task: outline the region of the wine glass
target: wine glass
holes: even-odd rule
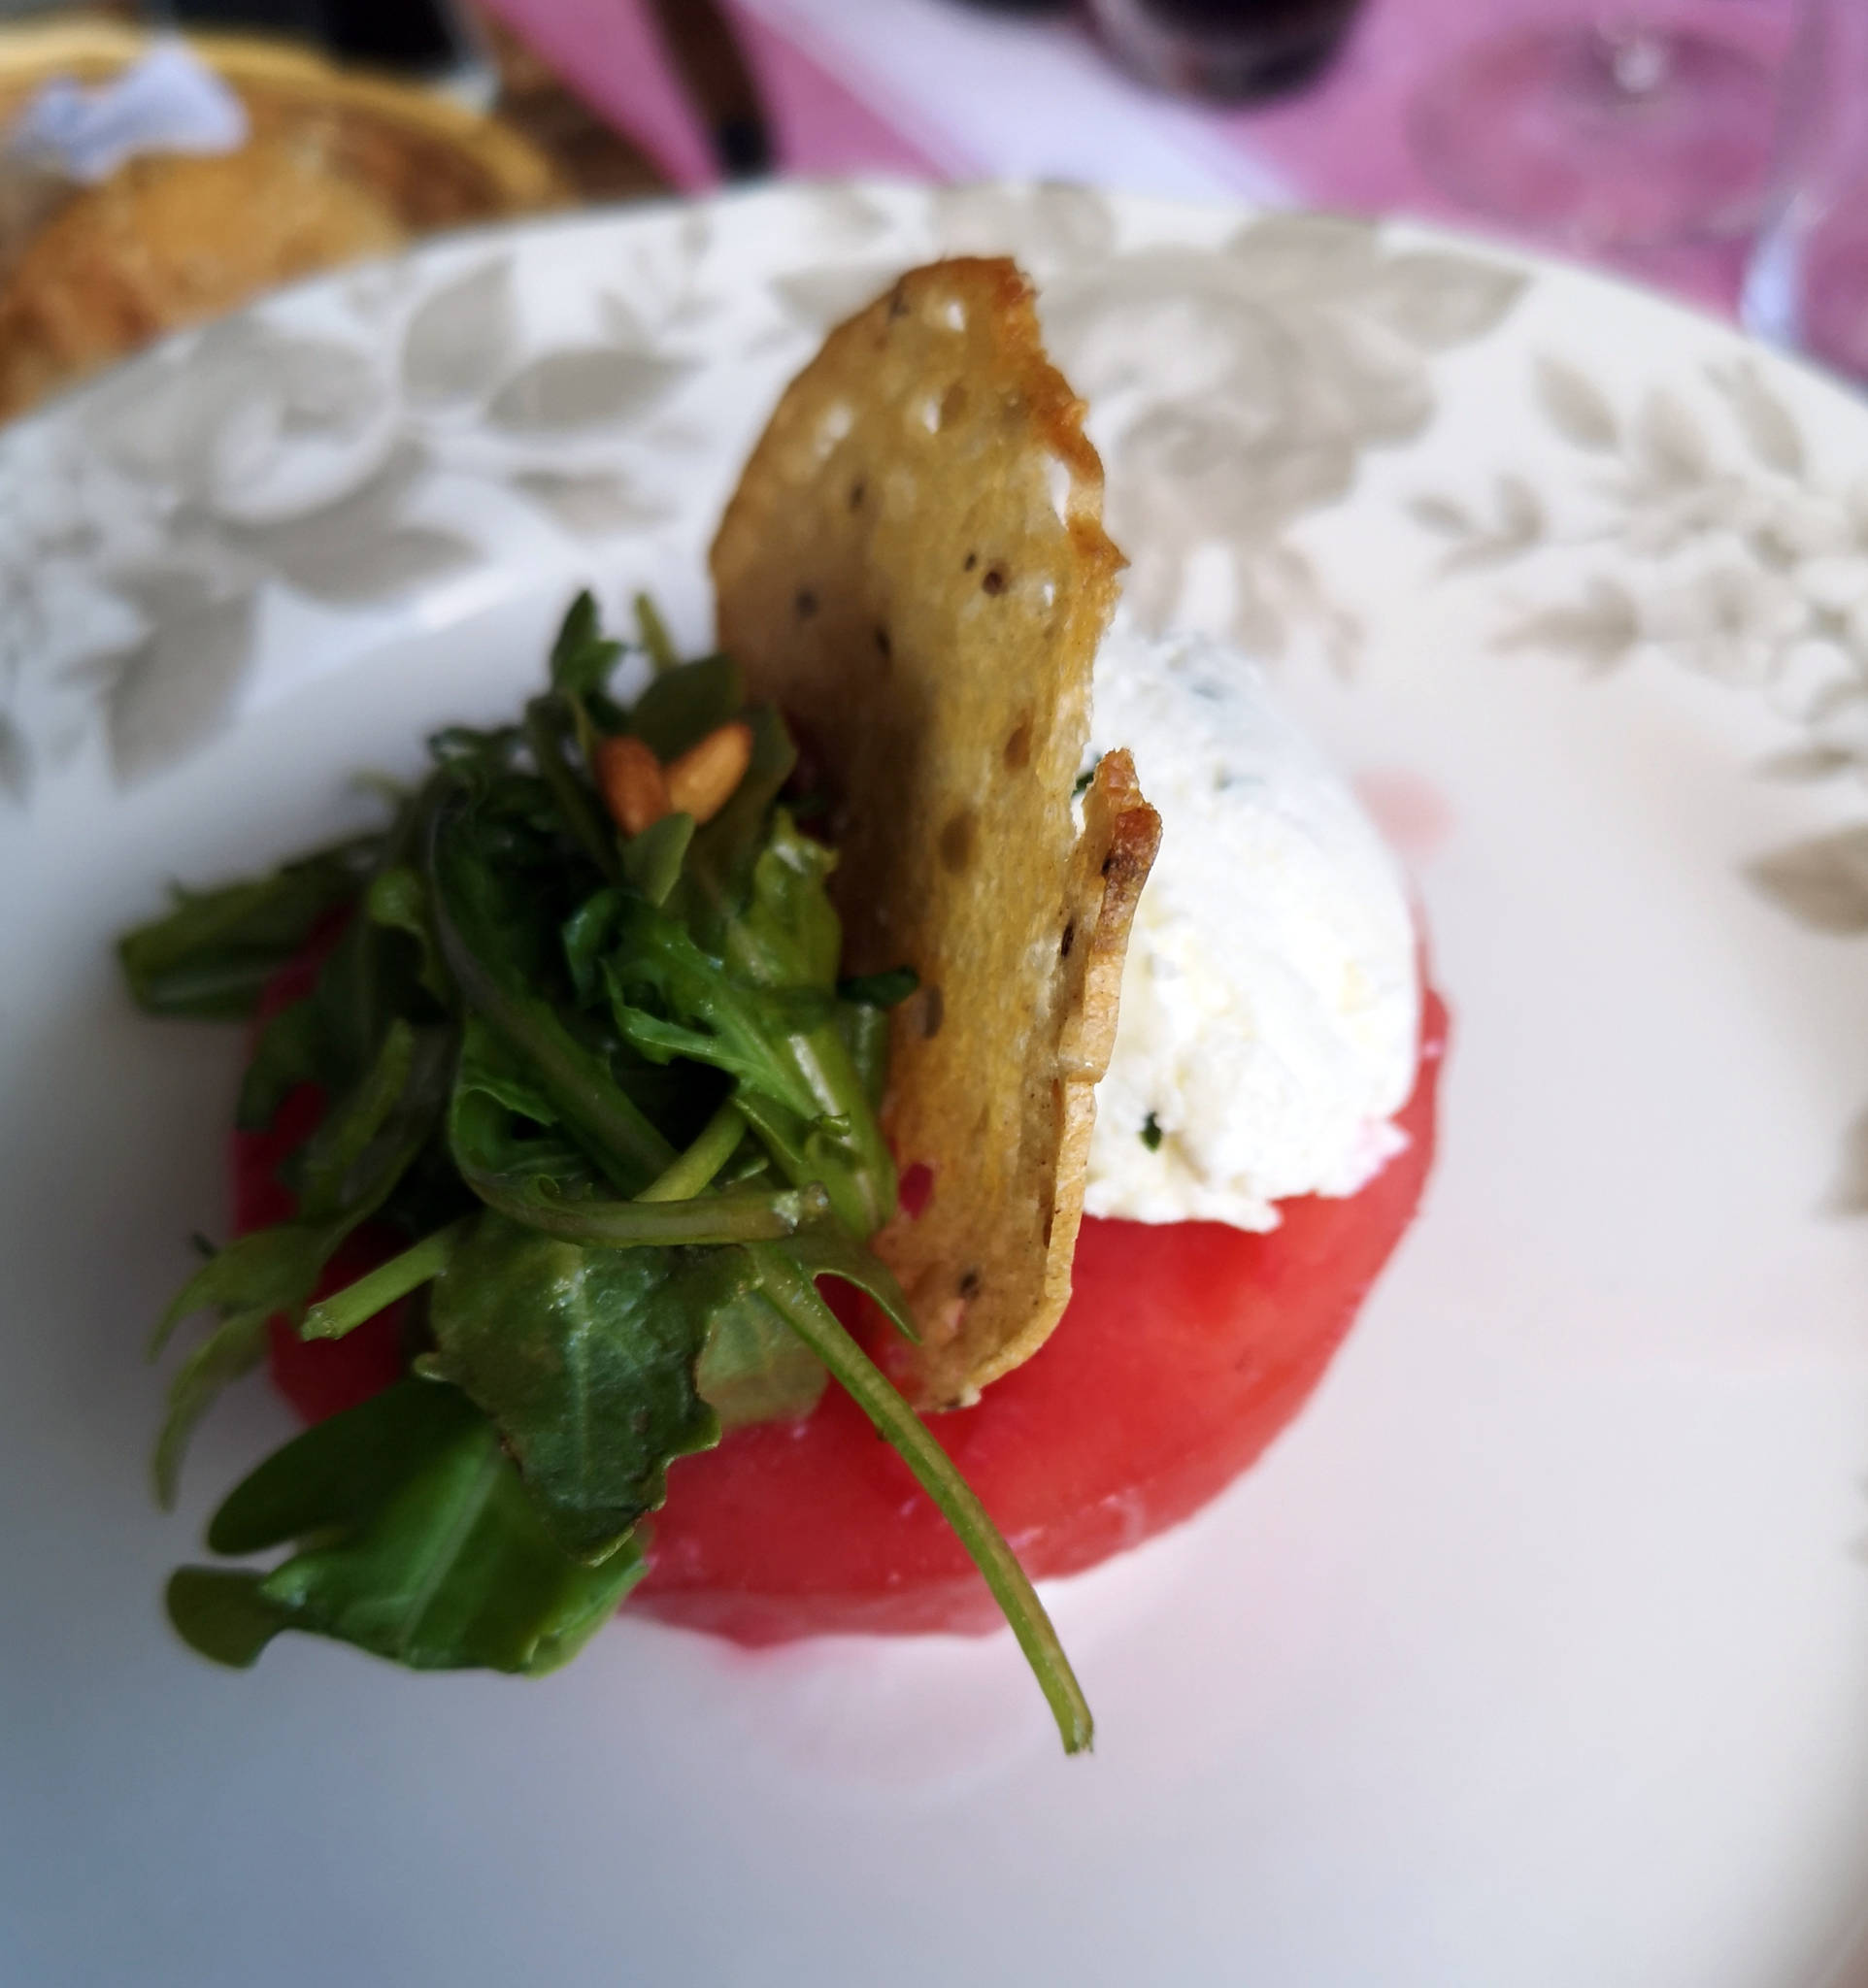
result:
[[[1463,206],[1532,234],[1581,248],[1635,249],[1691,239],[1734,239],[1757,224],[1770,173],[1779,115],[1778,74],[1800,0],[1704,0],[1689,12],[1665,0],[1601,0],[1567,20],[1533,20],[1477,42],[1432,77],[1411,106],[1411,136],[1417,159],[1440,189]]]
[[[1155,87],[1234,102],[1263,99],[1298,90],[1319,78],[1337,52],[1362,5],[1362,0],[1087,0],[1087,13],[1105,47],[1124,68]]]
[[[1854,0],[1809,0],[1787,87],[1797,115],[1785,118],[1772,208],[1753,246],[1743,297],[1743,317],[1750,330],[1790,346],[1859,380],[1868,381],[1868,13]]]

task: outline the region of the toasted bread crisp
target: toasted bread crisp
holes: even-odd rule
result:
[[[1102,465],[1082,431],[1083,406],[1043,353],[1030,288],[1010,260],[962,258],[918,269],[841,328],[785,392],[732,498],[712,551],[721,638],[754,691],[783,707],[831,795],[841,864],[833,881],[851,974],[913,966],[922,984],[894,1016],[884,1123],[904,1175],[904,1210],[876,1242],[902,1281],[924,1336],[911,1381],[929,1405],[957,1406],[1038,1348],[1063,1312],[1082,1209],[1095,1084],[1108,1064],[1129,923],[1160,829],[1123,752],[1106,755],[1086,791],[1079,835],[1071,793],[1087,746],[1092,661],[1114,605],[1120,555],[1101,527]]]

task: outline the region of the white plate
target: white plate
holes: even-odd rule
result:
[[[0,439],[0,1224],[7,1285],[0,1622],[0,1978],[13,1983],[1018,1982],[1712,1988],[1812,1979],[1868,1869],[1868,410],[1707,322],[1597,279],[1418,231],[1159,207],[1072,192],[809,188],[474,236],[300,290],[140,362]],[[241,1678],[199,1665],[163,1629],[156,1596],[213,1499],[285,1425],[257,1384],[211,1420],[178,1518],[150,1508],[143,1470],[161,1387],[138,1342],[223,1206],[217,1156],[238,1053],[227,1034],[138,1021],[115,980],[108,942],[164,884],[255,867],[369,812],[349,772],[414,767],[426,725],[508,708],[574,584],[655,588],[687,639],[706,634],[700,552],[744,447],[822,327],[903,265],[951,248],[1012,248],[1040,279],[1054,348],[1091,403],[1137,613],[1224,622],[1284,656],[1288,692],[1410,842],[1456,1026],[1430,1203],[1318,1397],[1262,1467],[1192,1525],[1055,1598],[1101,1727],[1095,1758],[1066,1763],[1009,1642],[817,1643],[759,1657],[627,1620],[550,1684],[404,1676],[340,1649],[288,1639]]]

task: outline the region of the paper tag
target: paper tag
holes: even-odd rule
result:
[[[86,184],[102,181],[129,158],[147,152],[224,153],[241,148],[249,134],[248,116],[239,96],[180,40],[162,42],[116,80],[96,87],[85,87],[70,78],[54,78],[32,98],[7,137],[9,150]]]

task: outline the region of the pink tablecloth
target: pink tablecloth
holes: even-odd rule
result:
[[[1075,20],[1023,21],[970,9],[954,0],[729,0],[776,129],[782,171],[816,176],[869,170],[954,180],[1002,174],[1058,176],[1190,197],[1240,197],[1475,223],[1436,190],[1410,152],[1407,109],[1421,82],[1464,43],[1526,17],[1563,16],[1567,0],[1372,0],[1329,77],[1306,93],[1257,110],[1213,112],[1153,94],[1115,73]],[[706,186],[716,178],[700,127],[679,89],[641,0],[496,0],[499,10],[684,187]],[[1733,301],[1743,245],[1644,255],[1634,273],[1718,305]],[[1646,14],[1663,9],[1738,37],[1779,38],[1795,0],[1642,0]],[[1569,17],[1587,17],[1591,0],[1569,0]]]

